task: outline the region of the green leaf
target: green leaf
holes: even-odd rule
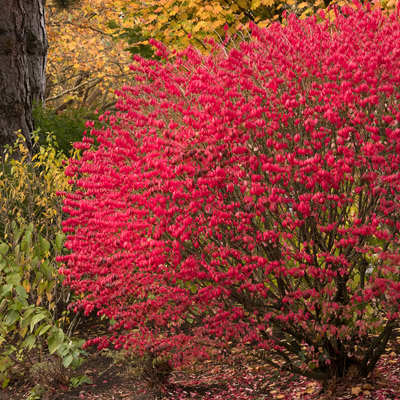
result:
[[[56,332],[56,333],[51,336],[48,340],[48,345],[49,353],[52,354],[56,351],[63,342],[64,338],[64,336],[63,332],[59,331]]]
[[[39,240],[40,248],[41,252],[40,253],[41,257],[44,257],[50,249],[50,243],[44,238],[40,235],[39,236]]]
[[[32,258],[30,263],[33,268],[35,269],[39,269],[40,267],[40,260],[38,256],[36,256]]]
[[[23,232],[24,228],[25,227],[22,227],[18,228],[16,222],[14,221],[12,221],[12,228],[13,236],[14,240],[13,241],[15,247],[19,241],[20,238]]]
[[[27,326],[26,328],[22,329],[19,330],[19,336],[20,334],[21,339],[24,339],[28,331],[28,330]]]
[[[36,340],[35,336],[33,335],[28,335],[24,341],[22,343],[22,347],[27,348],[30,350],[34,347]]]
[[[21,329],[23,329],[27,327],[30,323],[33,316],[33,314],[35,310],[34,308],[28,308],[24,313],[20,323],[21,325]]]
[[[7,299],[4,299],[1,301],[0,308],[2,311],[6,306],[8,302],[8,301]]]
[[[10,326],[15,323],[15,321],[19,318],[19,314],[18,312],[14,310],[10,310],[7,314],[6,320],[5,321],[6,325]]]
[[[70,352],[70,350],[69,346],[63,343],[62,344],[58,346],[57,350],[57,354],[62,357],[63,357],[67,356]]]
[[[47,288],[48,284],[48,280],[44,280],[39,283],[38,288],[39,293],[41,293],[41,294],[45,292]]]
[[[30,328],[31,332],[32,332],[35,325],[39,322],[47,317],[46,314],[40,313],[41,314],[36,314],[32,319],[30,323]]]
[[[9,250],[9,246],[5,243],[1,243],[0,246],[0,253],[1,255],[5,255],[8,251]]]
[[[17,257],[19,257],[20,250],[20,246],[18,243],[16,246],[15,244],[13,251],[14,249],[14,255]]]
[[[34,335],[37,336],[42,336],[53,326],[47,323],[43,323],[45,324],[40,325],[38,329],[35,331]]]
[[[109,20],[106,25],[111,29],[117,29],[119,26],[115,20]]]
[[[72,377],[70,379],[70,386],[73,388],[75,388],[84,384],[92,384],[93,382],[91,378],[84,375],[80,375],[82,376]]]
[[[2,296],[4,296],[10,292],[12,290],[13,286],[12,284],[5,284],[7,285],[3,285],[0,289],[0,292]]]
[[[53,267],[49,262],[49,260],[45,260],[41,265],[41,267],[40,268],[46,278],[50,281],[52,278],[54,268]]]
[[[72,362],[73,360],[73,355],[71,354],[69,354],[63,358],[62,363],[65,368],[68,368]]]
[[[61,253],[66,236],[64,233],[61,233],[56,235],[55,244],[55,249],[57,253]]]
[[[32,231],[27,230],[22,240],[21,241],[21,251],[28,252],[31,243],[32,235]]]
[[[27,294],[23,286],[19,285],[16,287],[16,291],[19,296],[25,299],[27,296]]]
[[[2,382],[2,388],[5,389],[8,385],[10,381],[10,379],[8,378],[4,378],[4,380]]]
[[[10,273],[12,274],[8,274],[6,279],[7,283],[12,285],[15,286],[19,285],[21,280],[21,277],[19,273]]]
[[[23,310],[28,308],[29,306],[29,305],[26,299],[23,297],[18,296],[15,300],[15,304],[18,306],[18,310]]]

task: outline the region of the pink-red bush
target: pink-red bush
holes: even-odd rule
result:
[[[157,43],[163,62],[135,58],[136,82],[119,90],[118,115],[99,117],[108,127],[91,131],[101,145],[92,149],[90,135],[75,146],[85,150],[80,160],[71,160],[68,171],[77,188],[65,201],[65,211],[71,215],[63,227],[70,234],[67,244],[72,253],[64,258],[66,282],[80,296],[74,307],[110,318],[112,336],[99,338],[87,343],[143,351],[157,356],[167,354],[175,365],[191,358],[227,354],[234,347],[247,349],[276,367],[320,379],[344,375],[354,366],[364,377],[373,369],[399,319],[400,297],[399,267],[400,193],[400,23],[397,15],[386,17],[359,7],[357,11],[344,7],[332,23],[323,14],[301,21],[293,17],[285,28],[276,24],[265,30],[254,29],[252,40],[230,50],[213,44],[211,55],[202,55],[191,47],[173,56]]]

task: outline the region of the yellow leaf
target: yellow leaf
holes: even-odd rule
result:
[[[179,8],[176,4],[169,13],[172,17],[173,16],[175,15],[179,12]]]
[[[275,1],[273,0],[261,0],[261,4],[268,7],[274,5]]]
[[[301,3],[296,7],[300,8],[303,8],[309,6],[309,3],[307,2],[303,2]]]
[[[158,17],[158,15],[154,13],[155,14],[153,14],[148,17],[147,18],[146,22],[149,23],[150,23],[157,19]]]
[[[193,29],[193,32],[197,32],[203,29],[203,28],[207,28],[207,22],[203,21],[199,22]]]
[[[251,9],[254,10],[260,6],[260,0],[252,0],[252,2]]]
[[[29,280],[25,279],[22,283],[22,285],[24,288],[27,294],[28,293],[29,293],[31,289],[31,286]]]
[[[270,21],[268,20],[263,20],[265,21],[261,21],[257,24],[258,26],[258,27],[262,28],[267,27],[270,23]]]

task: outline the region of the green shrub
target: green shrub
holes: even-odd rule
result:
[[[29,378],[34,386],[31,398],[37,398],[39,392],[46,391],[57,382],[65,383],[65,368],[78,366],[82,359],[82,343],[69,337],[65,332],[72,332],[72,325],[66,310],[70,297],[70,291],[63,286],[55,258],[61,254],[65,237],[62,231],[62,199],[56,194],[71,188],[64,173],[64,164],[67,159],[66,155],[58,149],[55,136],[49,133],[42,143],[38,132],[34,132],[32,141],[37,150],[35,155],[31,157],[24,143],[24,138],[20,135],[14,145],[7,148],[5,156],[0,165],[0,383],[5,388],[10,381],[22,375]]]
[[[32,142],[36,143],[37,153],[31,158],[24,144],[24,139],[21,134],[14,145],[6,148],[6,155],[0,165],[0,238],[7,239],[12,233],[11,225],[14,220],[21,225],[34,224],[34,235],[39,234],[43,236],[50,242],[54,240],[57,233],[61,231],[63,201],[56,193],[70,189],[67,178],[64,173],[64,164],[67,158],[64,154],[57,149],[54,136],[48,134],[46,145],[39,145],[39,135],[35,131]]]
[[[21,374],[29,378],[34,385],[39,385],[44,388],[48,388],[56,382],[65,380],[65,368],[78,366],[82,360],[82,342],[70,338],[65,332],[68,320],[66,312],[56,312],[65,307],[69,294],[62,286],[63,277],[58,274],[57,267],[54,256],[61,253],[65,236],[61,233],[57,234],[53,243],[48,242],[44,237],[38,234],[35,242],[32,240],[34,228],[32,224],[20,227],[13,223],[13,241],[8,243],[0,240],[0,382],[4,389],[12,379],[17,378]]]
[[[65,155],[69,155],[72,150],[72,146],[74,142],[82,140],[83,133],[85,129],[85,124],[87,119],[93,119],[94,115],[94,111],[79,109],[69,109],[61,113],[53,109],[40,107],[38,105],[34,110],[34,115],[35,125],[38,129],[40,133],[40,144],[45,145],[47,136],[50,131],[53,134],[56,142],[61,151]]]

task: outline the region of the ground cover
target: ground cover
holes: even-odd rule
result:
[[[240,353],[233,356],[230,363],[221,363],[217,361],[198,362],[185,370],[173,372],[167,385],[156,388],[152,387],[138,376],[138,363],[126,358],[121,354],[108,349],[103,351],[91,350],[85,362],[68,378],[64,384],[60,384],[44,395],[43,399],[52,400],[159,400],[213,399],[275,400],[341,400],[354,399],[377,400],[400,400],[400,336],[397,330],[389,343],[386,351],[372,375],[365,379],[354,378],[350,373],[343,379],[330,382],[327,389],[323,391],[320,382],[283,372],[277,372],[270,367],[259,362],[249,362],[243,359]],[[28,382],[18,382],[0,393],[0,400],[27,400],[32,388]],[[81,320],[77,333],[78,337],[88,339],[103,333],[108,328],[97,320]],[[79,380],[88,382],[74,387]]]

